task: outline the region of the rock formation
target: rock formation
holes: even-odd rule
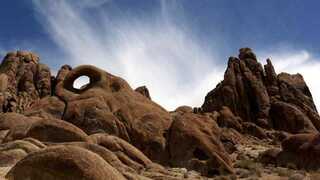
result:
[[[244,176],[245,169],[255,176],[263,176],[267,169],[261,166],[261,173],[248,162],[286,166],[293,163],[297,168],[318,169],[318,155],[320,118],[307,85],[300,74],[292,75],[285,73],[277,74],[270,60],[263,67],[258,61],[256,56],[250,48],[241,48],[238,58],[230,57],[223,81],[205,97],[202,107],[181,106],[170,113],[152,100],[148,89],[144,85],[133,90],[125,80],[93,66],[85,65],[74,68],[68,65],[62,66],[56,77],[52,77],[49,68],[40,62],[40,58],[33,53],[20,51],[6,54],[0,66],[0,176],[2,167],[9,167],[6,173],[6,178],[12,180],[28,179],[32,180],[69,179],[97,180],[102,179],[128,179],[132,180],[149,179],[169,180],[188,179],[204,179],[218,177],[233,179]],[[89,77],[89,83],[78,89],[73,86],[74,81],[81,76]]]
[[[46,65],[39,63],[39,58],[36,54],[28,52],[19,51],[17,52],[8,53],[2,62],[0,68],[1,78],[0,76],[1,86],[1,101],[0,103],[2,107],[1,110],[3,112],[22,112],[31,105],[34,100],[42,98],[51,95],[51,76],[50,69]]]
[[[315,132],[319,130],[320,119],[313,101],[312,96],[303,78],[300,74],[291,75],[286,73],[282,73],[277,75],[271,62],[269,59],[264,67],[258,62],[255,54],[248,48],[241,48],[238,58],[234,57],[229,58],[228,66],[224,76],[224,80],[218,84],[216,88],[207,94],[205,101],[201,108],[203,112],[221,111],[222,107],[227,106],[237,116],[241,117],[243,121],[251,122],[263,128],[271,128],[286,131],[292,133]]]
[[[141,94],[151,100],[151,97],[149,91],[146,86],[141,86],[137,88],[136,87],[135,91]]]

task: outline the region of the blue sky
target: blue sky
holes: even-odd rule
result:
[[[237,55],[240,47],[249,47],[253,48],[263,64],[266,57],[271,57],[278,71],[287,71],[291,73],[301,72],[310,86],[317,104],[320,105],[320,86],[315,75],[320,67],[319,57],[320,47],[320,20],[319,2],[315,0],[271,0],[267,1],[249,0],[134,0],[4,0],[0,8],[0,53],[2,57],[8,50],[22,49],[34,51],[42,57],[42,62],[50,65],[55,72],[63,64],[77,65],[82,64],[93,64],[124,78],[130,83],[133,88],[142,85],[148,85],[154,100],[170,110],[185,104],[193,106],[200,106],[207,92],[215,87],[216,83],[222,79],[228,56]]]

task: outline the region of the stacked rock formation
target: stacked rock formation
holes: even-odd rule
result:
[[[39,56],[29,52],[17,52],[6,55],[1,66],[0,82],[2,97],[2,114],[0,114],[0,154],[1,160],[0,164],[13,167],[7,175],[9,179],[103,179],[154,179],[178,179],[162,166],[182,167],[197,170],[207,176],[222,173],[233,173],[232,163],[220,139],[220,130],[216,122],[207,116],[188,112],[178,111],[172,114],[151,100],[147,87],[141,87],[133,90],[125,80],[110,74],[96,67],[85,65],[73,69],[67,65],[62,66],[56,77],[51,77],[49,68],[39,63]],[[88,76],[91,81],[80,89],[73,88],[73,82],[81,76]]]
[[[300,74],[291,75],[286,73],[282,73],[277,75],[271,62],[269,59],[264,67],[258,62],[255,54],[248,48],[242,48],[238,58],[230,57],[223,81],[217,85],[215,89],[208,93],[202,106],[202,112],[220,111],[223,106],[228,107],[237,116],[241,117],[244,121],[253,123],[264,128],[271,128],[277,130],[281,130],[292,133],[318,132],[319,128],[320,118],[318,114],[310,92],[303,78]]]
[[[311,157],[318,157],[319,152],[319,128],[320,118],[313,101],[311,93],[302,76],[298,73],[293,75],[285,73],[276,74],[270,59],[267,59],[267,63],[263,68],[250,48],[241,48],[238,58],[230,57],[223,81],[217,85],[218,86],[206,95],[205,101],[201,108],[201,113],[207,113],[218,114],[218,122],[220,126],[234,128],[240,132],[250,134],[261,139],[274,138],[277,140],[283,140],[282,145],[282,150],[271,149],[262,155],[262,159],[268,159],[268,163],[277,163],[278,165],[293,164],[300,168],[310,168],[315,169],[319,168],[319,160]],[[271,137],[265,132],[271,132]]]
[[[22,112],[31,105],[32,101],[41,98],[51,95],[51,76],[50,69],[46,65],[39,63],[39,58],[36,54],[27,52],[17,51],[19,52],[8,53],[2,62],[0,68],[0,72],[1,74],[0,79],[1,85],[0,89],[1,93],[1,103],[0,101],[1,108],[1,112]]]
[[[175,173],[172,168],[185,168],[189,171],[194,170],[207,177],[213,177],[219,175],[230,175],[231,177],[235,174],[233,154],[238,151],[237,146],[244,142],[244,138],[248,135],[263,139],[273,139],[279,143],[283,140],[281,150],[269,150],[260,156],[264,163],[276,162],[280,165],[287,163],[296,163],[298,167],[315,167],[319,164],[307,156],[303,159],[294,158],[296,154],[302,152],[317,155],[320,123],[320,119],[308,88],[301,75],[276,74],[270,59],[263,68],[250,48],[242,48],[238,58],[230,57],[224,79],[215,89],[208,93],[202,108],[193,108],[186,106],[178,107],[174,112],[169,112],[151,100],[148,89],[144,86],[134,89],[123,79],[93,66],[85,65],[73,68],[68,65],[62,66],[56,77],[52,77],[49,68],[41,63],[38,56],[29,52],[18,52],[8,53],[0,66],[0,110],[0,167],[10,167],[10,171],[6,174],[6,178],[14,180],[27,179],[35,180],[80,179],[96,180],[109,179],[173,179],[193,179],[197,177]],[[80,76],[89,76],[89,83],[78,89],[72,85]],[[308,166],[300,163],[304,160],[309,161]],[[270,162],[272,158],[281,160]]]

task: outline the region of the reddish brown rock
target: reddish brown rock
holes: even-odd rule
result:
[[[266,88],[263,83],[263,70],[261,64],[257,62],[254,54],[248,49],[241,49],[240,52],[239,59],[232,57],[229,59],[228,66],[224,76],[224,80],[218,84],[216,88],[207,94],[204,104],[202,106],[203,112],[217,111],[223,106],[229,107],[233,113],[237,116],[239,116],[246,121],[250,121],[255,122],[259,119],[265,119],[268,117],[268,113],[270,105],[269,97]]]
[[[104,180],[107,178],[111,180],[120,180],[125,179],[120,173],[102,158],[98,155],[94,153],[83,148],[78,147],[74,146],[54,146],[37,152],[29,154],[27,157],[17,163],[9,172],[6,177],[13,180],[29,179],[46,180],[63,180],[67,179],[74,180],[78,179],[89,180]]]
[[[242,119],[240,117],[236,117],[231,111],[228,107],[224,106],[223,106],[219,112],[220,114],[217,119],[217,124],[218,122],[219,127],[224,127],[233,128],[238,131],[241,132],[242,132]]]
[[[193,108],[189,106],[181,106],[177,108],[176,108],[174,112],[175,113],[188,113],[186,112],[192,113],[193,112]]]
[[[277,78],[278,78],[278,81],[281,85],[281,83],[285,83],[293,87],[301,92],[306,96],[309,97],[309,98],[306,103],[307,103],[314,109],[316,109],[313,102],[311,93],[309,89],[304,80],[304,79],[301,74],[293,74],[293,75],[286,73],[280,73]]]
[[[0,166],[11,166],[13,165],[26,156],[30,153],[35,152],[40,150],[40,149],[46,147],[42,143],[34,139],[30,138],[27,139],[19,140],[18,140],[10,142],[3,144],[0,145]]]
[[[263,139],[267,138],[268,136],[264,130],[265,129],[263,129],[255,124],[250,122],[244,122],[243,125],[244,133],[249,134],[258,138]]]
[[[215,89],[208,93],[202,106],[202,112],[208,112],[219,111],[222,106],[227,106],[236,116],[240,116],[244,121],[251,122],[263,128],[269,129],[271,128],[286,131],[292,133],[297,133],[315,131],[320,130],[320,118],[315,106],[310,92],[303,78],[300,74],[292,75],[285,73],[277,75],[271,62],[268,58],[267,63],[263,68],[250,48],[242,48],[239,52],[239,58],[230,57],[227,69],[225,72],[224,79]]]
[[[137,88],[136,87],[135,91],[141,94],[151,100],[151,98],[148,88],[145,86],[141,86]]]
[[[21,123],[21,125],[15,126],[10,128],[10,130],[2,142],[9,142],[17,139],[21,139],[30,137],[39,140],[43,142],[60,142],[81,141],[85,141],[87,136],[82,130],[71,124],[61,120],[51,119],[31,118],[27,118],[30,119],[24,122],[26,123]],[[10,119],[7,120],[10,121]]]
[[[127,163],[127,164],[131,162],[133,163],[135,161],[139,164],[140,164],[145,167],[151,164],[153,162],[148,158],[143,154],[143,153],[133,146],[127,142],[118,137],[109,135],[104,133],[105,134],[95,134],[88,137],[88,142],[102,146],[117,154],[124,154],[120,156],[124,157],[128,162]],[[132,159],[133,160],[128,160],[130,159]]]
[[[281,151],[280,149],[269,149],[259,154],[259,162],[266,164],[273,164],[277,162],[277,160],[278,156]]]
[[[0,68],[1,78],[1,88],[2,94],[1,98],[3,112],[22,112],[32,104],[34,100],[47,96],[51,96],[51,80],[50,69],[45,65],[39,63],[39,58],[36,54],[29,52],[17,51],[19,52],[8,53],[5,57],[1,64]]]
[[[72,67],[68,65],[63,65],[58,72],[56,79],[57,84],[58,83],[63,81],[67,75],[72,69]]]
[[[302,134],[298,134],[292,135],[288,137],[282,142],[281,146],[281,150],[277,149],[270,149],[260,154],[259,158],[261,162],[269,164],[276,164],[277,166],[294,167],[300,169],[314,170],[319,169],[320,157],[320,133],[304,133]]]
[[[152,101],[136,92],[122,79],[97,68],[92,66],[79,66],[68,73],[63,81],[59,82],[56,87],[56,94],[67,103],[66,110],[63,119],[71,123],[84,130],[86,133],[91,134],[102,132],[108,133],[122,138],[133,144],[149,157],[157,162],[166,161],[167,157],[166,148],[166,139],[163,135],[167,132],[171,124],[172,120],[169,113],[164,109]],[[76,89],[72,86],[74,81],[81,76],[88,76],[91,82],[85,87],[81,89]]]
[[[126,177],[126,174],[130,174],[134,176],[139,173],[139,171],[143,170],[144,166],[133,159],[131,159],[127,156],[126,155],[124,159],[124,154],[120,153],[121,151],[117,153],[108,149],[106,147],[95,144],[84,142],[73,142],[69,143],[63,143],[64,146],[75,146],[79,147],[84,148],[99,155],[100,156],[108,163]],[[123,153],[127,153],[125,149],[123,149]],[[127,163],[130,162],[132,163]]]
[[[16,113],[2,113],[4,114],[0,114],[0,142],[3,142],[9,134],[9,133],[13,133],[11,132],[18,127],[22,127],[30,124],[34,122],[39,120],[39,118],[29,118],[23,115]]]
[[[47,119],[62,119],[64,113],[65,107],[65,103],[55,96],[49,96],[35,101],[30,107],[25,110],[24,115],[29,116],[35,116]]]
[[[311,133],[307,134],[299,134],[293,135],[289,137],[282,142],[282,151],[278,153],[276,163],[279,165],[283,166],[287,166],[291,164],[295,165],[297,168],[310,169],[314,170],[319,168],[320,160],[320,137],[319,133],[315,134],[314,133],[310,134]]]
[[[43,64],[38,64],[37,68],[36,79],[36,89],[37,89],[39,93],[39,97],[42,98],[51,95],[52,91],[51,86],[51,74],[50,69],[47,65]]]
[[[144,159],[148,159],[148,158],[143,155],[139,150],[135,148],[131,145],[124,141],[119,139],[119,138],[104,134],[96,134],[98,135],[93,135],[88,139],[91,139],[91,142],[77,142],[61,143],[57,146],[63,146],[65,147],[74,146],[83,148],[96,154],[103,158],[103,159],[120,173],[127,179],[134,180],[149,180],[153,179],[164,180],[177,180],[182,179],[176,176],[178,175],[169,171],[165,168],[160,165],[153,163],[149,160],[146,164],[146,162],[141,161],[141,155],[144,156]],[[129,153],[133,150],[140,153]],[[102,145],[92,143],[98,142]],[[184,178],[187,179],[193,179],[191,178]],[[133,155],[139,155],[137,156],[131,156]],[[58,145],[53,145],[54,147]]]
[[[224,146],[224,147],[229,154],[231,154],[237,150],[236,146],[239,144],[243,143],[243,138],[242,134],[235,130],[236,129],[230,128],[221,128],[221,131],[220,140]]]
[[[260,138],[264,142],[270,142],[270,137],[279,143],[284,139],[281,152],[271,150],[265,153],[261,162],[269,163],[273,161],[280,165],[294,164],[301,168],[318,168],[319,159],[310,157],[319,155],[319,135],[315,135],[320,128],[320,120],[310,92],[302,76],[283,73],[277,75],[269,58],[264,68],[250,48],[241,48],[238,58],[231,57],[222,82],[206,96],[204,104],[200,109],[182,106],[170,113],[151,100],[148,89],[143,86],[133,90],[126,81],[93,66],[80,66],[73,69],[67,65],[62,66],[56,77],[51,77],[50,70],[47,66],[39,63],[39,58],[34,54],[26,52],[8,53],[0,67],[0,113],[0,134],[0,165],[12,165],[18,163],[7,176],[13,179],[19,179],[27,177],[34,179],[80,179],[102,179],[106,177],[133,179],[180,179],[189,174],[178,176],[155,162],[163,165],[198,170],[202,175],[209,176],[234,172],[232,165],[241,150],[249,151],[245,143],[258,142]],[[78,89],[73,86],[74,81],[81,76],[88,76],[90,83]],[[313,133],[311,134],[289,136],[289,133]],[[93,168],[93,161],[104,167]],[[47,171],[46,167],[53,171]]]
[[[279,90],[280,92],[281,100],[289,103],[295,106],[310,120],[317,130],[319,130],[320,128],[320,118],[316,108],[311,94],[308,87],[305,82],[303,78],[300,74],[290,75],[286,73],[282,73],[278,75]]]
[[[231,163],[227,153],[224,148],[220,140],[220,130],[218,126],[215,121],[210,118],[206,116],[190,113],[187,112],[182,114],[178,113],[174,116],[174,121],[169,133],[169,147],[170,161],[173,166],[184,167],[196,170],[206,175],[210,176],[221,173],[226,172],[232,173],[233,171]]]
[[[272,121],[272,127],[277,130],[281,130],[286,131],[292,133],[300,133],[313,132],[317,131],[313,124],[308,117],[295,106],[291,104],[279,101],[278,102],[272,103],[270,111],[270,117]]]
[[[0,130],[10,130],[18,126],[21,126],[32,123],[40,119],[41,118],[30,118],[25,116],[21,114],[15,113],[2,113],[4,114],[0,114]]]
[[[277,96],[279,93],[278,81],[276,72],[275,71],[274,67],[270,59],[266,59],[267,63],[268,64],[264,65],[265,75],[265,83],[267,87],[268,94],[272,97],[273,96]]]

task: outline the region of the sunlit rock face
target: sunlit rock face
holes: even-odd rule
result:
[[[87,180],[114,179],[164,179],[204,179],[221,176],[231,179],[242,177],[241,171],[253,167],[247,162],[260,163],[272,163],[278,166],[294,164],[299,168],[316,168],[319,160],[310,158],[307,154],[318,155],[318,131],[320,127],[320,120],[309,89],[300,74],[292,75],[286,73],[276,74],[270,59],[264,67],[257,61],[257,57],[250,48],[241,48],[238,58],[231,57],[222,82],[206,96],[202,107],[180,106],[175,111],[169,112],[151,99],[150,93],[145,85],[134,89],[123,79],[94,66],[84,65],[73,68],[68,65],[63,65],[55,77],[51,76],[49,67],[40,63],[40,58],[34,53],[20,51],[6,54],[0,66],[0,167],[9,167],[5,178],[14,180],[27,179],[33,180],[64,179],[83,179]],[[295,158],[300,151],[304,153],[302,157]],[[86,82],[82,84],[82,77],[87,77]],[[262,172],[266,169],[261,167]]]
[[[249,47],[240,49],[238,58],[234,57],[229,58],[228,66],[224,76],[224,80],[214,89],[208,93],[202,106],[202,111],[205,112],[219,111],[224,106],[229,107],[234,114],[240,117],[245,121],[252,122],[261,127],[266,127],[286,131],[292,133],[315,132],[319,130],[320,118],[318,114],[308,87],[300,74],[292,75],[285,73],[276,74],[273,65],[269,59],[264,67],[258,62],[256,56]]]
[[[125,80],[93,66],[85,65],[74,68],[67,65],[62,66],[56,77],[51,77],[50,70],[47,66],[40,64],[40,58],[31,52],[16,52],[7,54],[2,63],[0,77],[2,113],[0,125],[2,148],[3,164],[11,166],[16,164],[6,176],[11,179],[20,179],[25,176],[31,179],[52,178],[81,178],[88,179],[90,177],[103,179],[108,176],[118,179],[132,177],[136,179],[146,178],[157,173],[165,179],[175,177],[156,162],[164,165],[198,170],[202,175],[210,175],[210,172],[219,172],[233,173],[232,163],[219,138],[219,128],[212,119],[203,115],[190,113],[187,117],[191,130],[180,124],[185,119],[179,116],[171,114],[159,105],[152,101],[148,89],[144,86],[133,90]],[[189,149],[181,149],[181,147],[189,147],[182,144],[188,144],[189,138],[193,138],[200,147],[193,146]],[[180,160],[174,153],[190,150],[190,155],[184,157]],[[83,85],[76,87],[77,80],[82,77],[87,77],[89,81]],[[171,131],[186,133],[182,142],[174,143],[179,140],[180,133],[176,134]],[[86,172],[80,163],[87,162],[90,171]],[[202,133],[201,128],[206,126],[211,133]],[[197,151],[207,154],[205,160],[200,157]],[[107,168],[93,169],[97,164],[102,164]],[[203,125],[191,124],[195,118]],[[64,165],[71,167],[70,171],[61,169]],[[202,163],[200,170],[194,162]],[[143,168],[146,175],[139,174]],[[47,167],[53,171],[46,172]],[[72,171],[76,167],[80,167],[76,171]],[[85,158],[79,155],[87,154]],[[51,161],[52,165],[45,163]],[[27,141],[28,137],[32,142]],[[30,150],[29,146],[34,148]]]

